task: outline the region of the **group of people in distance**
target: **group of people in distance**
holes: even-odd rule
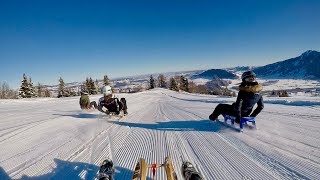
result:
[[[216,121],[219,115],[226,115],[235,116],[235,123],[240,123],[241,117],[256,117],[261,111],[264,107],[263,99],[260,93],[262,89],[262,85],[256,81],[256,74],[251,71],[247,71],[242,74],[242,81],[239,87],[239,92],[237,97],[236,102],[231,105],[227,104],[218,104],[214,110],[209,116],[209,120]],[[103,97],[100,98],[98,104],[94,101],[90,102],[88,92],[82,92],[81,94],[80,101],[79,101],[81,109],[92,109],[93,107],[104,113],[109,114],[113,113],[117,115],[122,111],[124,112],[124,115],[128,115],[127,108],[126,98],[117,99],[112,97],[112,88],[109,86],[103,86]],[[182,172],[184,179],[189,180],[202,180],[203,178],[200,173],[196,170],[192,164],[188,162],[182,164]],[[255,105],[256,104],[258,105],[252,113],[252,111]],[[107,110],[103,110],[104,107]]]
[[[239,92],[237,97],[236,102],[231,105],[227,104],[218,104],[214,110],[209,116],[209,120],[215,121],[219,115],[226,115],[235,116],[235,123],[240,123],[241,117],[256,117],[261,111],[264,107],[263,99],[260,93],[262,89],[262,85],[256,81],[256,74],[252,71],[245,71],[241,77],[242,81],[239,87]],[[87,92],[82,92],[81,95],[80,101],[79,101],[81,109],[92,109],[93,107],[104,113],[109,114],[111,113],[118,114],[122,111],[124,112],[124,115],[128,115],[127,108],[126,98],[117,99],[112,97],[112,88],[108,85],[103,87],[103,97],[100,98],[98,104],[94,101],[90,102],[89,97]],[[256,103],[257,105],[256,109],[252,113],[252,111]],[[104,107],[107,110],[103,110]]]

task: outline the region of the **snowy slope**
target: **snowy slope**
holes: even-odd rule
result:
[[[257,119],[258,130],[245,129],[244,133],[239,133],[218,123],[209,121],[207,117],[218,103],[232,103],[236,98],[221,97],[173,92],[168,90],[157,89],[150,91],[133,94],[121,94],[117,95],[126,97],[129,109],[129,115],[120,120],[109,120],[103,115],[97,111],[85,112],[79,110],[78,97],[55,99],[0,100],[0,179],[93,179],[102,159],[109,157],[114,161],[116,169],[115,179],[130,179],[137,160],[141,157],[145,158],[148,163],[162,163],[167,155],[173,159],[175,169],[179,179],[182,179],[180,169],[183,159],[191,161],[206,179],[309,179],[320,179],[320,98],[278,99],[266,99],[265,108]],[[164,170],[157,170],[156,179],[164,179]],[[99,96],[91,96],[91,100],[98,100]]]

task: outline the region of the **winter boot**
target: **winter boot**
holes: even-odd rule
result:
[[[193,163],[187,162],[183,162],[181,172],[182,170],[182,174],[185,180],[203,180],[203,179],[200,173],[196,171],[196,170],[192,164]]]
[[[218,116],[217,116],[213,113],[209,115],[209,119],[212,121],[213,121],[217,120]]]
[[[114,169],[112,160],[108,159],[106,160],[104,160],[100,167],[99,174],[99,180],[114,180]]]
[[[127,110],[123,110],[125,117],[128,113]]]

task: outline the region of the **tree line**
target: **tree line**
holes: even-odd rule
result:
[[[46,86],[39,83],[35,86],[32,80],[32,79],[25,74],[24,73],[21,82],[21,84],[18,90],[15,90],[10,88],[8,83],[4,81],[5,82],[0,82],[0,99],[13,99],[23,98],[46,97],[52,97],[53,95],[52,90],[51,90]],[[57,97],[64,97],[75,96],[80,95],[80,91],[85,91],[89,93],[90,94],[98,94],[100,91],[98,84],[98,80],[94,81],[91,77],[87,78],[86,79],[83,84],[80,85],[80,87],[77,87],[78,91],[75,90],[75,88],[67,87],[62,77],[58,79],[59,83],[57,91]],[[109,85],[110,81],[107,75],[105,75],[103,79],[103,85]]]
[[[169,81],[163,74],[159,74],[159,76],[155,79],[151,74],[149,81],[149,89],[152,89],[156,87],[165,88],[176,91],[183,91],[191,93],[196,93],[218,95],[235,96],[235,93],[227,88],[228,83],[218,78],[215,79],[203,85],[196,85],[194,82],[190,81],[184,75],[171,77],[170,76]],[[10,89],[8,83],[4,82],[0,82],[0,99],[7,99],[22,98],[45,97],[52,97],[53,93],[45,86],[39,83],[35,86],[32,81],[31,77],[29,77],[24,73],[21,81],[21,85],[18,91]],[[58,79],[59,82],[57,90],[57,97],[65,97],[76,96],[80,95],[80,92],[86,92],[91,95],[101,93],[101,89],[99,87],[99,83],[98,79],[94,80],[90,77],[87,77],[85,81],[81,85],[77,85],[73,87],[67,87],[62,77]],[[107,75],[104,75],[102,85],[110,85],[110,80]],[[133,92],[137,92],[142,89],[136,90],[133,89]]]
[[[76,92],[75,91],[75,90],[69,87],[67,88],[65,84],[63,79],[60,77],[59,81],[58,90],[58,97],[64,97],[75,96],[80,95],[80,92],[87,92],[88,94],[93,95],[100,93],[99,82],[97,78],[95,81],[90,77],[87,77],[85,81],[80,86],[80,91]],[[103,79],[103,85],[110,85],[110,81],[107,75],[105,75]]]
[[[163,74],[159,74],[159,75],[156,80],[152,75],[150,76],[149,85],[149,89],[152,89],[156,87],[165,88],[176,91],[183,91],[191,93],[209,94],[214,95],[236,96],[235,92],[228,89],[227,85],[231,83],[224,80],[222,80],[217,77],[203,85],[198,85],[193,82],[194,81],[189,81],[186,77],[182,75],[180,76],[176,76],[172,77],[167,81],[165,76]]]

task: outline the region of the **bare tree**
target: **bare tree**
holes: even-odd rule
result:
[[[167,87],[166,80],[165,76],[162,74],[161,73],[158,77],[158,86],[161,88],[166,88]]]
[[[39,82],[37,88],[36,86],[37,90],[37,93],[38,97],[43,97],[43,87]]]
[[[17,97],[17,92],[15,90],[11,89],[10,88],[8,83],[6,82],[0,82],[0,99],[16,99]]]
[[[10,90],[9,86],[7,82],[2,82],[0,88],[0,99],[6,99],[8,96],[8,94]]]
[[[46,88],[44,92],[44,96],[47,97],[51,97],[52,95],[50,91],[48,91],[50,90]]]

